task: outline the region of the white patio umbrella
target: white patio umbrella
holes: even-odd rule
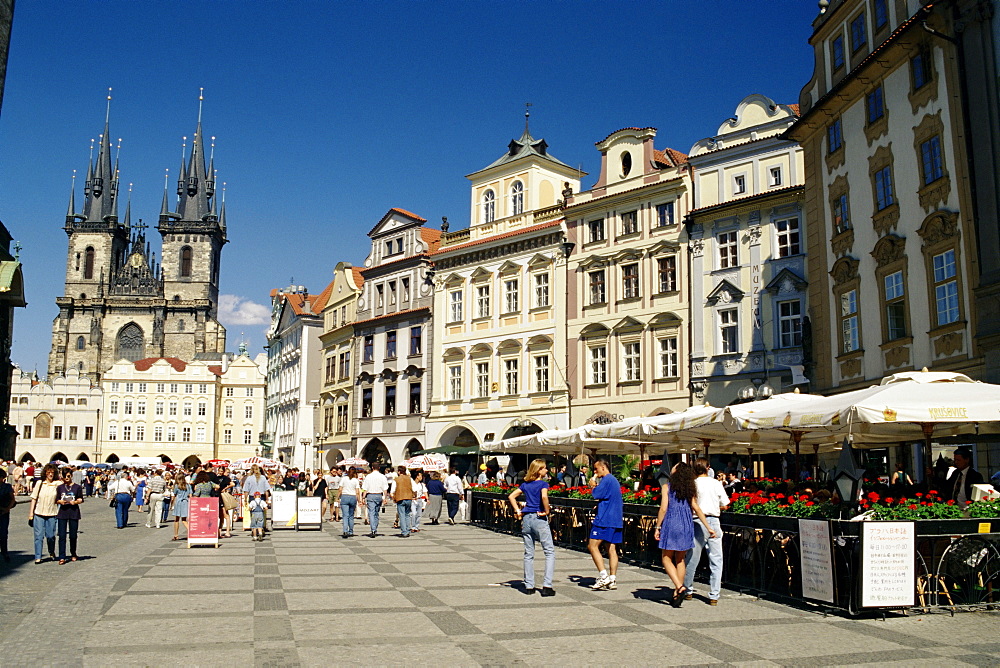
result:
[[[347,458],[339,462],[339,466],[346,468],[361,468],[369,466],[369,462],[359,457],[350,457],[352,458]]]

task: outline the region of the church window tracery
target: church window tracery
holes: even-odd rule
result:
[[[144,358],[144,340],[142,330],[134,323],[130,323],[123,328],[119,333],[117,340],[117,358],[134,362]]]

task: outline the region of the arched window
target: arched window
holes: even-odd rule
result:
[[[524,201],[524,187],[521,181],[515,181],[511,188],[511,203],[512,215],[519,215],[523,213]]]
[[[483,197],[483,222],[488,223],[495,221],[495,193],[491,190],[487,190]]]
[[[85,251],[84,268],[84,279],[92,279],[94,274],[94,269],[95,253],[94,248],[88,246]]]
[[[180,277],[190,277],[192,274],[192,249],[188,246],[184,246],[180,252]]]
[[[116,355],[116,359],[125,359],[131,362],[134,362],[144,358],[144,339],[142,330],[134,323],[128,323],[119,333],[117,338]]]
[[[76,349],[79,350],[84,350],[86,345],[85,339],[83,336],[79,336],[76,342]]]

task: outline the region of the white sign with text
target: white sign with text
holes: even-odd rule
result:
[[[802,591],[802,597],[834,603],[834,595],[831,538],[829,521],[823,520],[798,519],[799,533]]]
[[[915,601],[915,525],[911,522],[891,522],[869,521],[862,524],[862,607],[898,607],[913,606]]]

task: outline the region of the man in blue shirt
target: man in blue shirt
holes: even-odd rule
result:
[[[618,557],[616,545],[622,543],[623,511],[623,503],[620,482],[611,474],[608,462],[602,459],[595,463],[594,468],[597,481],[592,491],[592,496],[598,503],[588,542],[588,549],[599,572],[598,578],[591,588],[597,590],[616,590],[616,576],[618,564]],[[607,544],[609,561],[610,573],[605,569],[601,548],[602,544]]]

